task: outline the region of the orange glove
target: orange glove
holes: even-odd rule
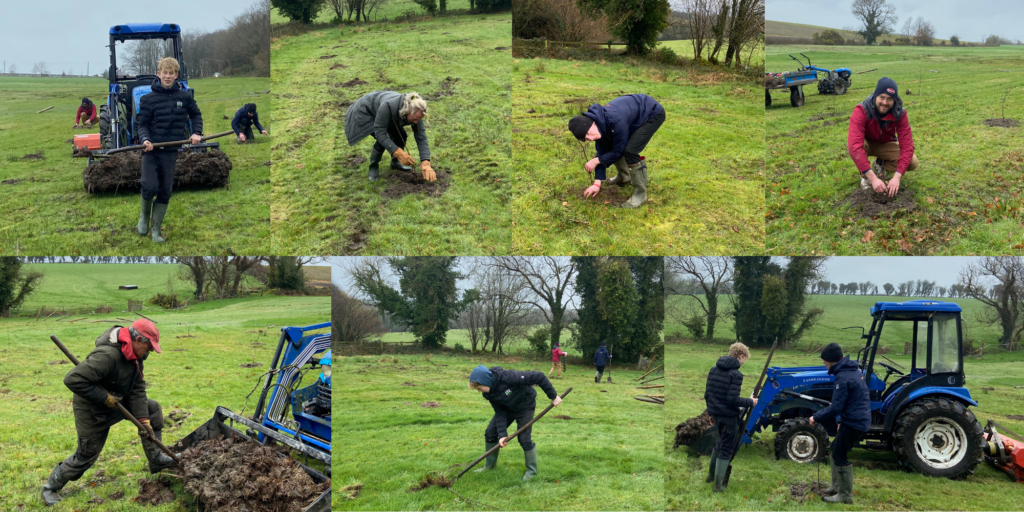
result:
[[[436,175],[431,166],[429,160],[425,160],[420,163],[420,168],[422,172],[423,179],[429,182],[436,182]]]
[[[138,421],[145,427],[145,431],[140,429],[139,432],[140,437],[145,438],[155,438],[155,433],[153,430],[149,419],[143,418]]]
[[[121,402],[121,398],[110,394],[108,394],[107,398],[103,404],[110,408],[115,408],[117,403]]]
[[[398,148],[392,155],[397,158],[401,164],[407,166],[412,166],[416,164],[413,159],[407,152],[400,148]]]

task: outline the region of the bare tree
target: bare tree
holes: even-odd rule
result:
[[[852,12],[861,22],[863,26],[858,32],[865,40],[868,45],[874,44],[879,36],[891,33],[898,19],[895,6],[889,4],[884,0],[854,0],[852,7]]]
[[[32,70],[32,74],[47,75],[49,72],[46,64],[43,60],[34,64]]]
[[[921,17],[918,17],[914,25],[912,34],[910,34],[915,40],[916,44],[919,46],[932,46],[935,33],[935,28],[930,22],[926,21]]]
[[[174,261],[180,265],[179,270],[179,277],[182,281],[191,282],[195,285],[194,297],[198,298],[203,295],[205,286],[207,281],[207,267],[205,258],[200,256],[189,256],[187,257],[175,257]]]
[[[668,289],[670,292],[689,297],[693,299],[703,311],[706,318],[706,339],[713,339],[715,326],[718,316],[718,300],[723,284],[727,284],[732,279],[732,258],[724,257],[698,256],[700,257],[671,257],[666,259],[666,267],[670,272],[691,277],[702,291],[703,299],[691,290]]]
[[[331,287],[332,295],[331,308],[332,330],[332,340],[341,343],[362,343],[374,335],[385,331],[382,321],[375,309],[352,297],[332,283]]]
[[[522,278],[527,288],[536,295],[527,302],[539,310],[551,326],[551,340],[552,346],[558,343],[565,321],[565,314],[573,292],[567,291],[577,271],[576,264],[566,257],[545,256],[541,257],[504,256],[491,259],[490,264]]]
[[[533,306],[525,278],[520,275],[492,265],[486,265],[479,268],[477,273],[476,288],[480,295],[478,304],[482,305],[484,326],[484,344],[491,343],[491,351],[500,353],[509,342],[526,334],[524,319]]]
[[[728,43],[724,65],[729,66],[735,56],[739,65],[739,54],[743,46],[763,32],[765,8],[764,0],[731,0],[731,14],[729,22]]]
[[[999,324],[1002,329],[1000,344],[1007,350],[1016,350],[1024,330],[1024,257],[985,257],[979,263],[970,265],[961,271],[959,281],[964,296],[976,299],[986,305],[988,309],[979,315],[979,320],[991,325]],[[988,285],[994,280],[997,284],[989,290]]]
[[[15,64],[11,64],[8,69],[8,73],[13,74],[15,74],[17,69],[17,67]]]
[[[723,5],[723,0],[685,0],[684,4],[688,26],[692,39],[694,51],[694,59],[700,63],[702,56],[712,43],[713,31]]]

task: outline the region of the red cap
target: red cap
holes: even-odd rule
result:
[[[156,353],[162,353],[158,343],[159,339],[159,333],[155,325],[149,319],[138,319],[130,326],[150,341]]]

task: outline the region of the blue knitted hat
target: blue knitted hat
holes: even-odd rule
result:
[[[492,372],[488,368],[483,365],[480,365],[472,370],[469,380],[485,386],[491,386],[493,381]]]

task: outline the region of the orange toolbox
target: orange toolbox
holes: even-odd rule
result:
[[[96,150],[101,149],[101,145],[100,134],[96,133],[94,134],[87,134],[75,135],[73,143],[74,147],[83,147],[92,150]]]

